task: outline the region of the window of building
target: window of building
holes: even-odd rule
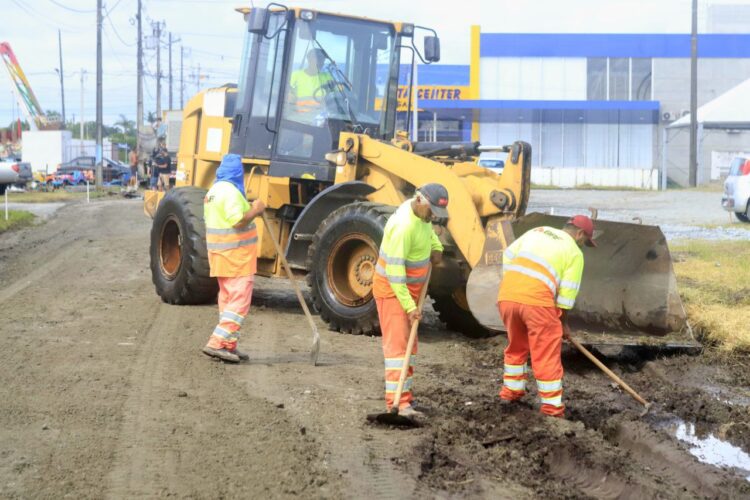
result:
[[[633,58],[631,69],[631,100],[651,100],[652,59],[648,58]]]
[[[629,100],[629,60],[626,58],[609,58],[609,100]]]
[[[651,100],[651,70],[652,60],[648,58],[588,58],[587,63],[587,100]]]
[[[589,58],[587,61],[587,96],[588,100],[607,100],[607,58]]]

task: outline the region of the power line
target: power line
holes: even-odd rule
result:
[[[15,5],[36,21],[40,20],[53,27],[61,30],[67,33],[82,33],[84,30],[57,22],[46,17],[38,12],[29,5],[25,5],[17,0],[11,0]]]
[[[105,13],[105,17],[108,21],[115,35],[119,40],[122,44],[128,47],[132,47],[136,45],[136,43],[128,43],[121,37],[114,24],[112,20],[110,15],[112,11],[106,8],[106,6],[104,7]]]
[[[95,9],[89,10],[83,10],[70,7],[67,6],[61,3],[56,0],[49,0],[51,3],[66,10],[77,13],[84,13],[86,14],[91,13],[95,13],[96,11]]]

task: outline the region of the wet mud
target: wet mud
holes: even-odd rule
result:
[[[564,348],[566,421],[540,415],[532,377],[527,396],[519,403],[502,405],[496,396],[501,383],[503,337],[474,343],[464,365],[459,368],[437,364],[430,366],[418,399],[432,417],[422,432],[422,443],[415,451],[419,481],[432,492],[450,496],[491,497],[495,496],[573,498],[736,498],[750,495],[749,472],[729,454],[745,453],[750,447],[746,437],[750,416],[746,406],[735,405],[693,385],[701,373],[683,377],[689,366],[715,376],[722,371],[705,365],[703,357],[674,354],[652,359],[653,353],[622,350],[611,356],[597,355],[654,405],[647,415],[641,416],[643,407],[610,383],[590,362],[568,347]],[[709,448],[727,460],[707,459],[695,451],[710,435]],[[693,441],[674,431],[680,423],[702,431]]]

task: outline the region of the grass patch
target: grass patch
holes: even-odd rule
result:
[[[16,193],[8,192],[8,198],[9,202],[27,203],[44,203],[61,202],[79,200],[86,200],[86,192],[59,190],[45,192],[43,191],[32,191],[21,193]],[[96,191],[92,189],[90,193],[90,198],[93,199],[105,197],[119,192],[119,187],[117,191],[107,191],[109,190]]]
[[[721,351],[732,352],[750,352],[750,329],[747,325],[750,317],[750,268],[747,264],[750,259],[750,241],[704,241],[696,240],[671,244],[678,285],[690,322],[702,337]]]
[[[33,224],[35,217],[32,213],[25,211],[9,210],[8,214],[9,216],[8,220],[5,220],[5,215],[4,210],[0,214],[0,233],[2,233],[9,230],[22,228]]]

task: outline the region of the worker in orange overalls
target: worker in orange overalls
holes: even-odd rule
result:
[[[414,197],[403,203],[389,219],[384,230],[373,286],[373,293],[376,303],[382,335],[382,343],[385,361],[385,399],[388,410],[396,403],[399,408],[399,414],[409,417],[421,415],[412,406],[412,387],[413,365],[411,360],[400,401],[394,401],[394,397],[405,358],[408,354],[412,360],[417,351],[416,341],[412,353],[405,353],[412,323],[421,319],[421,311],[417,309],[416,302],[426,282],[430,263],[439,263],[442,259],[443,247],[432,227],[433,219],[447,220],[448,191],[441,184],[431,183],[418,188]]]
[[[202,352],[209,356],[233,363],[249,359],[248,355],[238,349],[239,331],[250,308],[257,257],[257,231],[253,220],[263,212],[265,204],[257,199],[250,205],[245,194],[243,166],[239,155],[229,153],[223,159],[216,173],[218,177],[204,199],[204,216],[206,228],[206,238],[211,277],[216,277],[219,285],[218,300],[220,319]]]
[[[516,401],[525,395],[528,374],[527,361],[529,354],[541,401],[541,413],[563,418],[565,408],[562,402],[562,387],[563,369],[561,361],[561,349],[563,333],[568,335],[567,312],[573,308],[580,286],[584,262],[581,246],[593,246],[593,221],[588,217],[579,214],[567,221],[562,230],[544,226],[526,232],[506,249],[503,256],[503,276],[498,295],[498,307],[508,334],[508,345],[504,352],[504,375],[500,398],[505,402]]]

